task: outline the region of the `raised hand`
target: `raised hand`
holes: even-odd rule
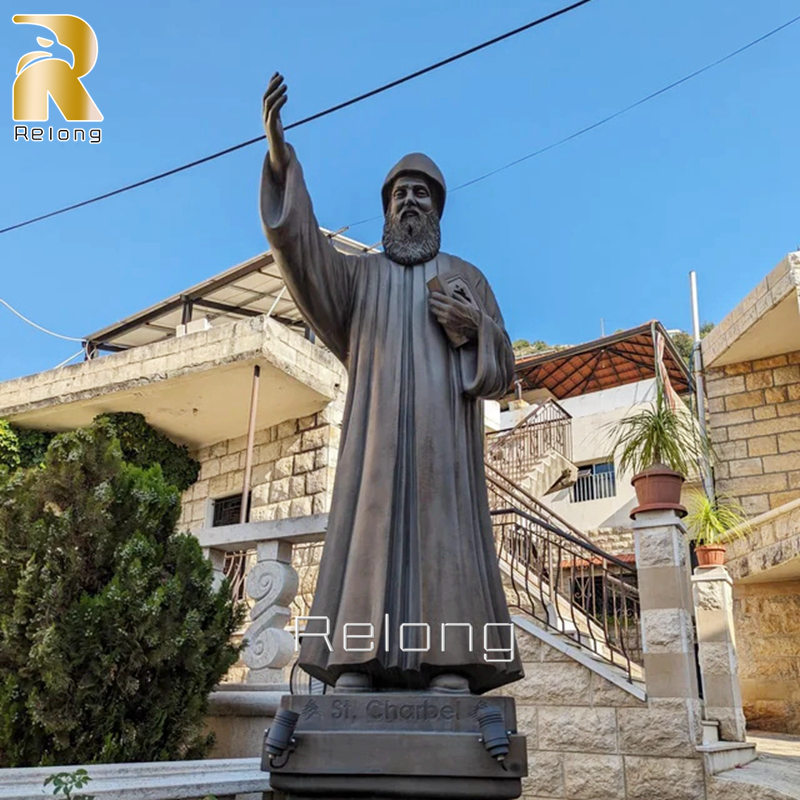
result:
[[[287,87],[281,74],[276,72],[272,77],[264,94],[262,104],[264,126],[268,143],[270,166],[276,179],[282,183],[285,178],[289,158],[280,115],[280,111],[287,101]]]
[[[429,300],[430,309],[441,325],[450,330],[472,339],[476,337],[480,323],[480,311],[471,304],[448,296],[440,292],[431,292]]]

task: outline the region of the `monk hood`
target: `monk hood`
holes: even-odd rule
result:
[[[446,196],[446,185],[443,175],[432,159],[421,153],[412,153],[406,155],[398,161],[385,178],[381,191],[384,215],[385,215],[389,204],[392,182],[401,175],[412,173],[421,174],[431,181],[435,205],[440,219],[442,215]]]

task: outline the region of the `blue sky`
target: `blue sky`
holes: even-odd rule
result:
[[[512,337],[572,344],[599,336],[601,317],[608,332],[658,317],[668,327],[689,327],[688,270],[697,269],[703,320],[719,321],[787,252],[800,246],[797,132],[800,128],[800,29],[800,22],[725,64],[574,141],[448,197],[443,224],[443,248],[479,265],[494,287]],[[290,98],[283,117],[288,123],[559,8],[556,2],[385,2],[346,0],[118,2],[72,1],[46,11],[79,15],[92,25],[99,39],[99,62],[84,82],[105,117],[101,145],[12,142],[11,87],[18,57],[35,47],[36,28],[11,24],[11,14],[43,11],[38,5],[8,5],[0,26],[0,49],[7,83],[6,134],[0,138],[4,190],[0,196],[0,228],[251,138],[261,132],[260,97],[275,68],[286,74]],[[452,187],[562,137],[723,55],[800,13],[798,1],[595,0],[573,13],[287,135],[299,153],[321,225],[334,229],[380,214],[379,187],[388,168],[405,152],[422,149],[437,161]],[[148,187],[0,236],[1,297],[44,326],[67,335],[83,336],[266,249],[257,210],[258,178],[264,147],[259,144]],[[78,348],[31,329],[0,307],[0,380],[51,368]],[[380,219],[350,229],[349,235],[370,244],[380,240]],[[54,109],[49,124],[62,121]]]

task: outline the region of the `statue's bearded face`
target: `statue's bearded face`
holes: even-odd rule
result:
[[[436,256],[440,247],[440,228],[439,219],[429,183],[424,177],[415,175],[401,175],[394,181],[385,217],[383,236],[384,253],[392,260],[405,266],[420,264],[430,260]]]

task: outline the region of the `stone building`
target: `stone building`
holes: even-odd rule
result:
[[[713,686],[713,660],[704,659],[701,624],[700,684],[695,650],[690,568],[685,532],[676,516],[653,511],[626,526],[624,542],[601,539],[633,506],[631,495],[611,493],[603,469],[587,471],[579,492],[591,492],[596,514],[569,519],[569,494],[582,478],[572,470],[606,462],[607,442],[592,442],[591,434],[600,422],[620,417],[629,400],[643,401],[654,372],[654,324],[648,325],[525,364],[522,396],[546,409],[545,417],[526,420],[541,445],[510,479],[487,465],[498,550],[527,677],[510,688],[519,702],[519,727],[528,735],[530,774],[524,798],[660,800],[717,800],[732,786],[728,769],[753,759],[753,747],[744,743],[734,698],[714,707],[702,701],[699,686]],[[294,609],[306,607],[313,589],[314,567],[325,534],[347,375],[330,352],[313,341],[267,252],[87,337],[86,362],[0,383],[0,416],[23,426],[63,431],[87,423],[104,411],[136,411],[173,440],[187,445],[201,464],[199,479],[184,495],[180,526],[195,533],[221,577],[224,570],[237,579],[233,590],[252,605],[244,663],[212,697],[209,725],[218,735],[217,757],[256,755],[280,697],[294,653],[294,635],[286,628]],[[671,353],[667,365],[676,388],[686,388],[688,378],[682,362]],[[351,254],[368,249],[344,236],[330,234],[335,246]],[[509,433],[502,416],[493,415],[497,438]],[[552,401],[572,410],[551,417]],[[594,539],[577,527],[579,522],[596,534]],[[723,643],[730,657],[732,636]],[[524,551],[537,556],[521,562]]]
[[[702,352],[707,378],[709,425],[717,456],[715,472],[717,490],[738,500],[751,516],[752,532],[728,546],[727,566],[734,580],[736,631],[740,662],[741,688],[749,726],[800,735],[800,252],[791,252],[703,339]]]
[[[633,558],[633,530],[630,512],[637,504],[630,471],[622,471],[618,462],[612,455],[615,424],[650,405],[656,395],[656,382],[654,377],[655,337],[661,337],[664,342],[664,364],[673,387],[682,397],[687,397],[692,384],[687,367],[661,323],[654,321],[586,343],[519,358],[516,365],[516,395],[510,394],[503,402],[498,432],[490,434],[487,444],[491,460],[493,441],[507,437],[507,450],[519,439],[517,446],[529,452],[537,448],[523,440],[538,436],[541,442],[563,457],[539,465],[531,458],[537,480],[527,484],[533,494],[555,513],[601,548],[616,555]],[[538,430],[546,426],[541,414],[533,420],[537,408],[546,403],[554,404],[550,413],[554,429],[559,414],[564,428],[563,442],[526,429],[523,420],[530,417]],[[694,488],[696,475],[686,488]],[[517,433],[508,434],[515,426]]]

